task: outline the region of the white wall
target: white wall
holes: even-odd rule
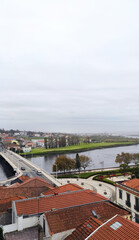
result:
[[[24,229],[23,222],[23,216],[19,216],[18,219],[17,223],[18,227],[18,231],[20,231]]]
[[[23,229],[38,225],[39,223],[38,216],[32,216],[34,217],[23,218]]]
[[[135,197],[139,197],[129,192],[118,187],[116,187],[116,200],[117,204],[121,206],[125,209],[131,212],[132,217],[131,220],[135,222],[135,214],[138,214],[139,216],[139,212],[138,212],[134,209],[135,201]],[[126,204],[127,197],[127,193],[130,194],[130,199],[131,207],[128,207]],[[122,192],[122,199],[119,198],[119,188]]]
[[[31,217],[27,218],[22,219],[24,218],[21,216],[17,218],[17,223],[15,223],[8,225],[4,225],[3,228],[4,233],[12,232],[18,230],[18,231],[22,231],[24,229],[35,226],[39,224],[38,217],[36,216]]]
[[[43,213],[40,217],[40,219],[39,219],[41,227],[43,228],[43,221],[44,215]]]
[[[3,226],[3,232],[4,234],[9,232],[13,232],[17,230],[18,226],[17,227],[17,223],[13,224]]]
[[[73,229],[69,230],[62,232],[52,235],[52,240],[63,240],[75,230],[76,229]]]

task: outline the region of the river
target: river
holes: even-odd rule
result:
[[[82,154],[87,156],[90,157],[91,160],[89,165],[87,169],[95,169],[105,167],[103,168],[111,167],[115,167],[120,166],[114,162],[117,154],[123,152],[135,153],[139,153],[139,145],[132,145],[130,146],[117,147],[101,149],[87,151],[85,152],[79,153],[79,157]],[[57,156],[60,156],[57,154],[51,154],[49,155],[39,156],[28,158],[28,160],[33,162],[33,163],[37,165],[41,168],[45,170],[49,173],[53,172],[52,171],[52,166],[54,163]],[[1,161],[0,164],[0,180],[4,180],[7,179],[6,173],[3,168]],[[67,156],[71,158],[75,158],[76,157],[76,153],[72,153],[70,154],[66,154]]]
[[[79,153],[79,156],[83,154],[84,155],[88,156],[91,160],[89,165],[87,169],[95,169],[105,167],[103,168],[112,167],[118,167],[119,165],[115,163],[115,159],[117,154],[123,152],[135,153],[139,153],[139,145],[133,145],[129,146],[117,147],[101,149],[87,151],[85,152]],[[52,155],[38,156],[29,158],[27,159],[33,162],[33,163],[37,165],[41,168],[45,170],[49,173],[53,172],[52,171],[52,166],[54,163],[57,156],[59,156],[59,154],[50,154]],[[65,154],[70,158],[74,158],[76,157],[76,153]]]

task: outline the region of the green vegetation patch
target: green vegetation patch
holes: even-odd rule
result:
[[[78,152],[87,151],[89,150],[105,148],[128,145],[132,145],[136,143],[134,142],[106,142],[102,142],[100,143],[83,143],[76,145],[69,146],[58,148],[47,149],[45,148],[40,148],[32,149],[31,152],[25,153],[21,153],[21,155],[39,155],[50,153],[55,153],[59,154],[61,153]]]

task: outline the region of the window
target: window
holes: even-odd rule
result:
[[[119,189],[119,198],[122,199],[122,190]]]
[[[138,223],[139,223],[139,215],[137,214],[135,214],[135,222]]]
[[[135,197],[135,203],[134,208],[138,213],[139,211],[139,198]]]
[[[131,207],[130,196],[129,192],[128,194],[127,192],[127,196],[126,205],[129,207]]]
[[[119,222],[117,221],[111,225],[110,226],[111,228],[115,230],[122,226],[123,225]]]

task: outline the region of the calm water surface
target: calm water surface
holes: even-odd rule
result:
[[[92,150],[80,153],[79,154],[79,155],[83,155],[82,154],[87,156],[90,157],[91,161],[90,164],[87,169],[95,169],[103,167],[105,168],[110,167],[118,167],[119,165],[115,163],[115,159],[117,154],[123,152],[135,153],[139,153],[139,145],[131,145],[133,146],[128,146],[118,147],[103,149]],[[54,163],[57,156],[60,156],[57,154],[50,155],[40,156],[29,158],[28,159],[41,168],[45,170],[50,173],[52,172],[52,166]],[[69,157],[74,158],[76,157],[76,153],[73,153],[69,154],[65,154]]]

